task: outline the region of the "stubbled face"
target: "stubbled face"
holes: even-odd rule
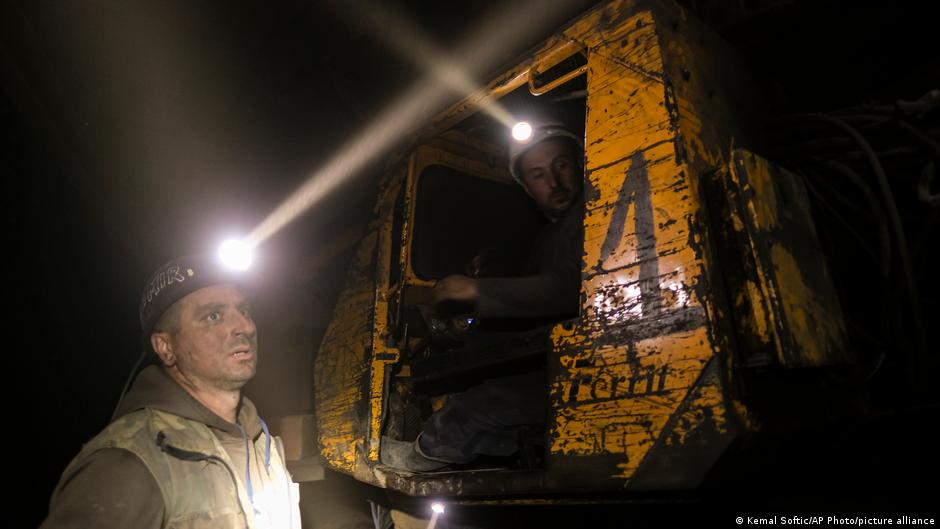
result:
[[[552,220],[559,220],[581,195],[583,176],[582,169],[572,145],[566,140],[558,138],[546,140],[534,146],[522,155],[519,167],[522,183],[541,211]]]
[[[257,363],[257,330],[251,316],[249,303],[240,289],[232,285],[215,285],[198,290],[181,299],[179,322],[178,328],[168,336],[177,366],[182,376],[225,390],[238,390],[255,375]]]

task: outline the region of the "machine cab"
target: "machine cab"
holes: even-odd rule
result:
[[[827,282],[825,268],[783,271],[793,254],[785,245],[763,253],[760,225],[790,232],[799,244],[819,245],[797,203],[785,201],[788,177],[770,178],[776,169],[744,149],[756,146],[750,122],[756,100],[730,48],[675,4],[615,1],[597,7],[563,28],[515,66],[423,127],[409,150],[392,163],[382,181],[372,223],[362,240],[315,363],[315,392],[319,450],[327,466],[363,481],[409,494],[471,497],[689,489],[698,485],[733,440],[758,427],[752,404],[743,398],[735,371],[743,364],[807,367],[843,362],[841,315]],[[553,118],[583,137],[585,212],[582,219],[580,307],[569,319],[529,321],[479,321],[470,310],[434,311],[428,294],[435,281],[452,274],[504,276],[523,275],[528,248],[546,220],[507,171],[509,128],[485,109],[494,100],[513,118]],[[440,474],[410,474],[381,465],[382,437],[412,441],[424,419],[454,394],[495,375],[544,372],[545,426],[519,437],[519,456],[497,468],[467,468]],[[827,324],[802,333],[805,317]]]

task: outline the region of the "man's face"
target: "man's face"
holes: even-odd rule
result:
[[[233,285],[215,285],[198,290],[180,299],[179,327],[169,337],[180,374],[196,383],[208,384],[219,389],[228,390],[238,390],[255,375],[257,362],[257,331],[251,316],[249,304],[241,290]]]
[[[582,171],[570,142],[559,138],[542,141],[530,149],[522,155],[519,166],[522,183],[541,211],[552,220],[560,219],[581,194],[583,176]]]

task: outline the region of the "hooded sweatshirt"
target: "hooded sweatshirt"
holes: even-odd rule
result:
[[[169,488],[161,485],[156,474],[132,447],[108,439],[127,438],[128,425],[147,424],[136,427],[135,442],[146,444],[145,454],[159,453],[159,457],[173,458],[173,468],[195,469],[197,495],[209,491],[231,498],[228,509],[239,516],[219,516],[190,525],[201,527],[243,527],[247,518],[249,527],[284,526],[285,519],[299,527],[296,489],[284,467],[280,439],[271,437],[252,402],[243,396],[237,414],[237,425],[226,421],[201,404],[158,367],[150,366],[142,371],[115,414],[116,419],[104,432],[87,444],[64,473],[52,496],[49,515],[41,528],[156,528],[187,525],[173,522],[175,514],[167,508],[177,500],[165,497]],[[192,423],[205,426],[218,442],[190,443],[194,430],[206,431]],[[213,465],[225,465],[227,472],[211,472]],[[174,470],[161,479],[172,480]],[[161,449],[154,451],[151,442]]]

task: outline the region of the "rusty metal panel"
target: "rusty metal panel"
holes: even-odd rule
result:
[[[413,164],[409,164],[409,169],[400,167],[392,173],[389,185],[382,188],[383,194],[379,203],[377,241],[375,248],[374,303],[371,308],[372,316],[371,337],[371,354],[368,360],[369,368],[366,393],[362,396],[367,404],[364,430],[365,444],[357,462],[357,475],[370,476],[369,464],[379,461],[381,428],[384,415],[386,388],[390,381],[389,377],[390,367],[399,361],[400,351],[391,344],[389,329],[389,308],[392,296],[389,272],[392,259],[393,238],[399,236],[393,232],[395,203],[401,187],[412,180],[412,172],[410,168]]]
[[[377,339],[378,328],[385,330],[383,323],[387,315],[388,267],[392,210],[396,194],[400,188],[403,173],[393,173],[382,183],[382,192],[377,202],[374,219],[359,245],[354,262],[347,275],[344,288],[337,302],[333,317],[324,337],[315,361],[314,395],[320,453],[328,465],[343,472],[362,474],[362,461],[370,455],[370,433],[378,430],[373,423],[376,415],[369,407],[379,406],[378,416],[381,411],[384,370],[380,364],[389,361],[383,350],[375,351],[377,340],[381,348],[384,342]],[[372,454],[377,460],[377,450]]]
[[[373,483],[418,495],[510,494],[543,490],[641,490],[694,487],[742,427],[747,428],[746,408],[735,399],[728,382],[731,363],[731,326],[710,238],[700,179],[725,163],[732,136],[743,143],[744,134],[734,118],[744,111],[728,101],[732,93],[719,87],[736,84],[716,64],[734,64],[716,37],[690,19],[675,4],[621,0],[599,6],[554,35],[535,55],[551,55],[557,45],[587,51],[588,99],[585,133],[586,205],[581,317],[553,328],[549,367],[552,378],[548,452],[545,470],[520,473],[467,472],[416,477],[386,470],[376,464],[388,365],[398,360],[398,352],[388,345],[390,293],[388,282],[391,214],[383,213],[370,234],[375,268],[347,286],[352,303],[341,319],[348,322],[331,329],[325,372],[345,389],[317,387],[328,401],[321,408],[330,415],[320,419],[322,452],[333,465]],[[407,258],[415,176],[425,162],[452,163],[466,155],[438,146],[411,154],[400,259],[403,271],[399,287],[425,284],[413,275]],[[491,82],[490,90],[499,91],[528,70],[531,59]],[[470,97],[434,123],[439,128],[466,115],[475,104]],[[490,160],[465,160],[458,165],[498,177]],[[706,41],[708,52],[695,48]]]
[[[672,72],[692,71],[683,63],[695,59],[690,31],[677,31],[681,24],[692,24],[679,8],[667,4],[638,10],[635,4],[613,2],[587,20],[580,36],[588,51],[588,106],[586,118],[586,207],[581,319],[573,325],[556,327],[553,337],[556,349],[552,395],[553,412],[549,468],[568,475],[605,479],[608,485],[593,484],[598,488],[653,489],[696,486],[740,428],[740,404],[731,400],[727,386],[730,350],[725,325],[720,322],[723,306],[720,285],[714,284],[704,203],[698,189],[701,173],[721,162],[723,138],[729,137],[733,112],[703,126],[708,96],[694,85],[677,92]],[[697,32],[714,39],[705,29],[696,27]],[[673,469],[666,475],[648,469]],[[717,44],[711,53],[727,52]]]
[[[325,461],[334,468],[348,472],[354,471],[356,457],[356,446],[362,442],[359,414],[357,410],[363,398],[362,383],[369,365],[368,359],[371,349],[372,308],[374,300],[374,257],[377,235],[373,226],[359,245],[354,263],[348,273],[345,287],[337,303],[333,317],[324,337],[315,360],[314,379],[314,394],[320,452]]]
[[[718,176],[725,189],[729,225],[734,234],[733,245],[740,261],[728,266],[740,271],[729,280],[735,305],[735,315],[742,341],[750,350],[742,352],[753,364],[770,359],[787,367],[801,367],[831,365],[850,361],[846,346],[846,332],[840,306],[824,260],[809,208],[808,196],[800,178],[746,150],[734,150],[731,162]]]

